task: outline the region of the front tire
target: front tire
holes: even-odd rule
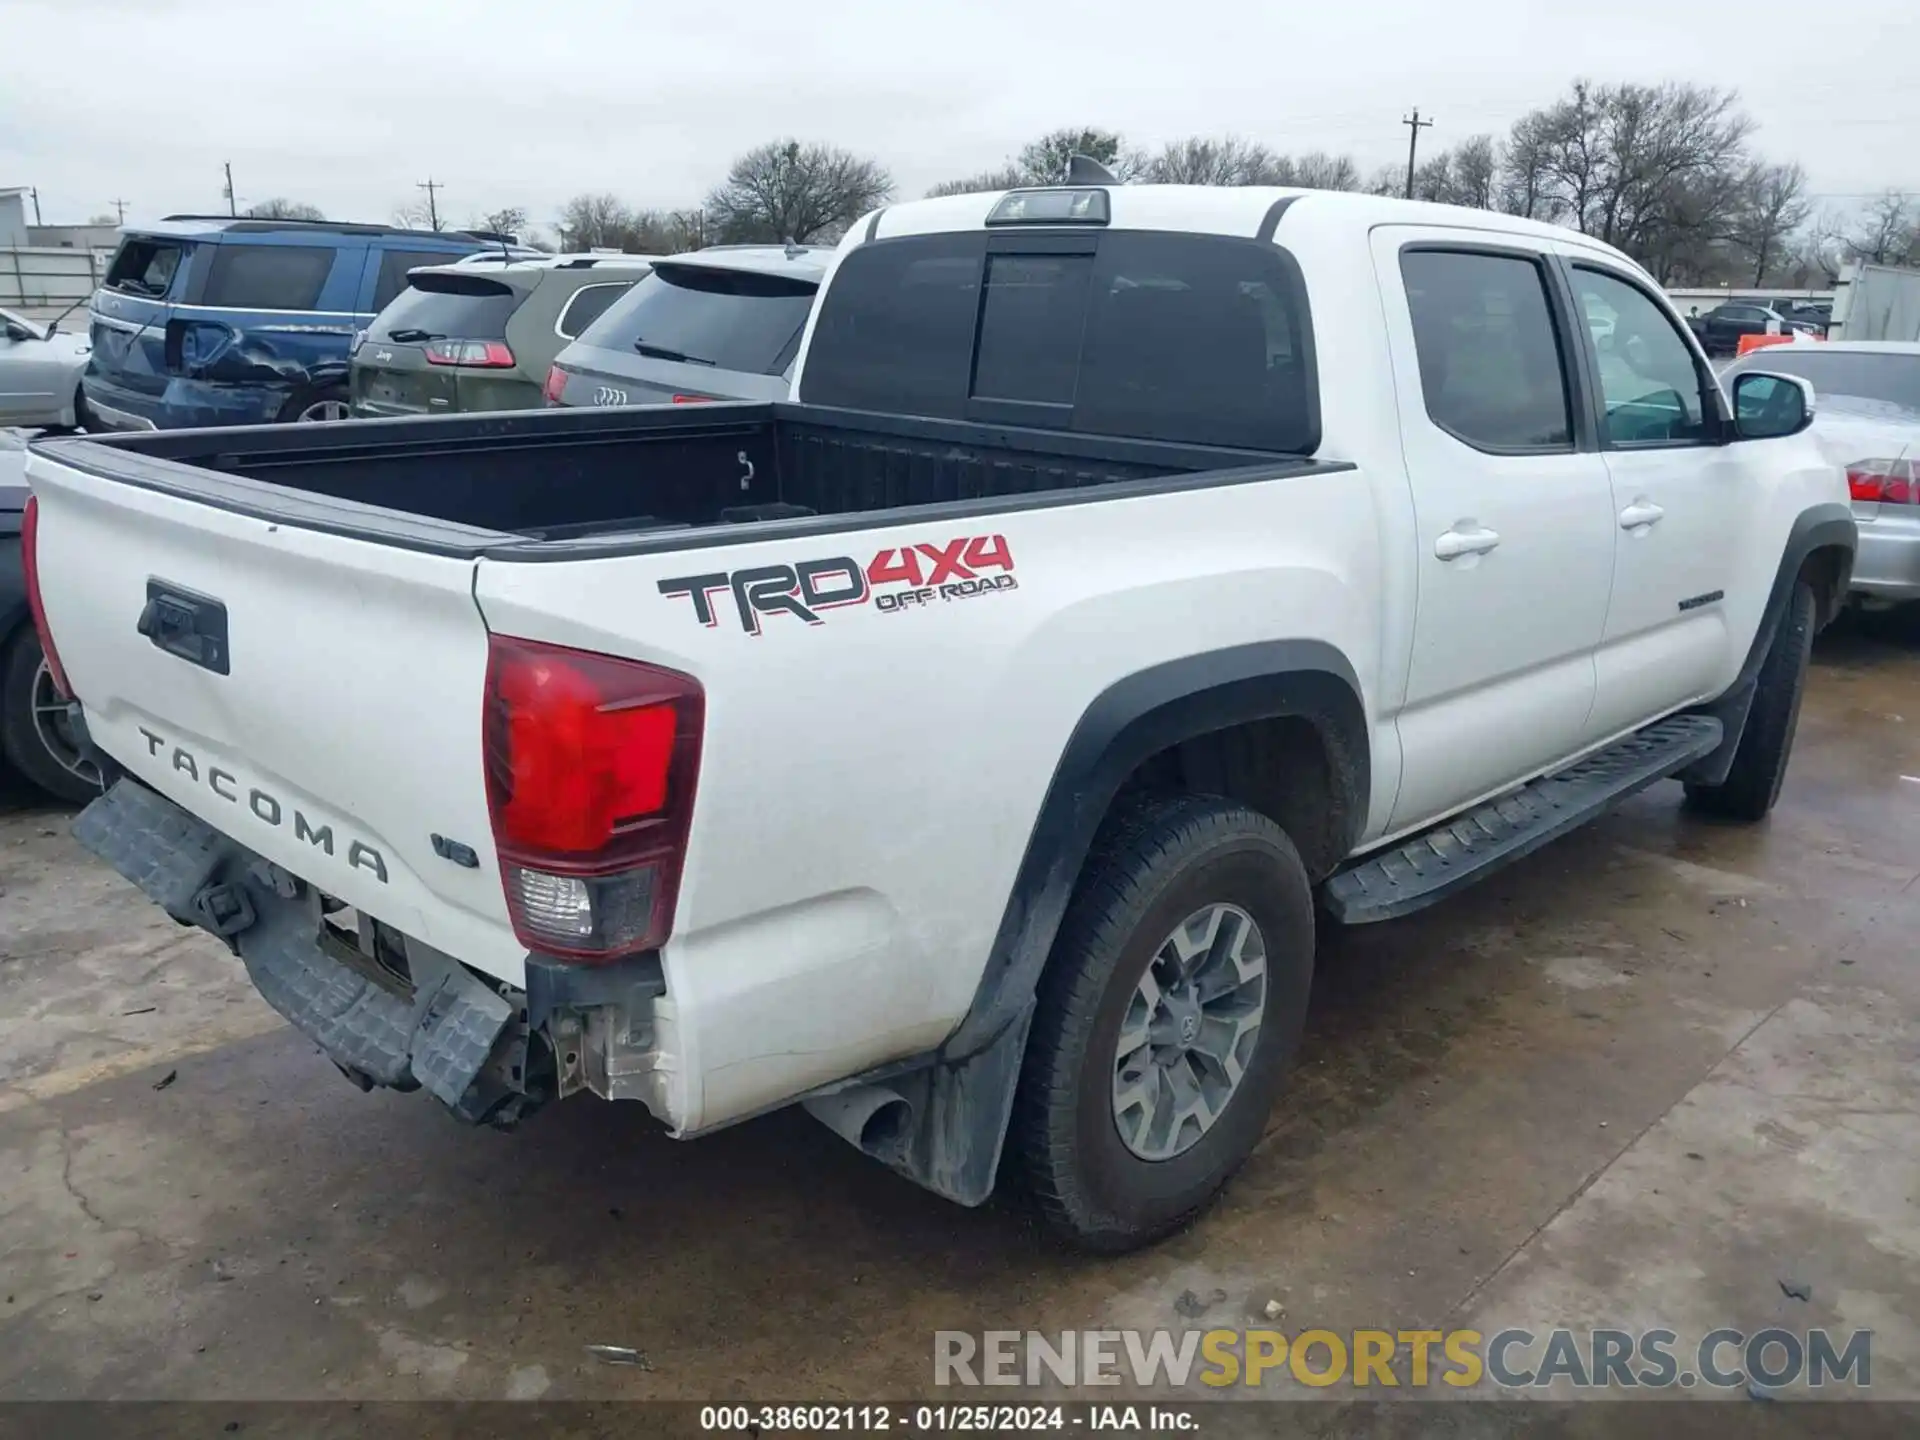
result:
[[[1803,581],[1795,585],[1758,676],[1754,699],[1726,778],[1719,785],[1686,785],[1687,803],[1703,813],[1743,823],[1761,821],[1775,805],[1786,771],[1797,726],[1815,627],[1816,605],[1811,587]]]
[[[9,645],[0,664],[0,751],[14,768],[37,787],[63,802],[82,805],[99,796],[103,785],[98,767],[84,757],[65,720],[65,706],[54,690],[39,641],[31,627],[24,628]]]
[[[1111,1254],[1137,1248],[1178,1229],[1212,1201],[1257,1144],[1299,1042],[1311,983],[1314,935],[1311,889],[1294,845],[1270,819],[1223,799],[1189,796],[1141,802],[1102,832],[1069,905],[1042,981],[1016,1102],[1010,1152],[1046,1224],[1075,1247]]]

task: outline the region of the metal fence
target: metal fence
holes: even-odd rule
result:
[[[63,247],[0,247],[0,308],[23,310],[63,306],[91,295],[104,275],[108,256],[90,249]]]

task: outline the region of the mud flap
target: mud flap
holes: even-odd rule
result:
[[[262,998],[323,1050],[350,1078],[408,1090],[421,1085],[465,1119],[481,1121],[505,1096],[481,1074],[513,1011],[512,1003],[457,964],[421,946],[410,994],[382,983],[329,952],[321,942],[320,898],[306,886],[262,883],[265,862],[164,797],[130,780],[121,780],[77,817],[73,835],[178,921],[208,930],[235,948]]]

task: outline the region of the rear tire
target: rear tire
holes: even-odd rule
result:
[[[6,648],[0,662],[0,751],[14,768],[34,785],[63,802],[76,805],[88,803],[102,792],[99,768],[83,757],[64,721],[36,634],[30,626],[22,629]]]
[[[283,407],[279,418],[282,423],[329,423],[350,418],[350,397],[346,388],[341,385],[298,391]]]
[[[1042,981],[1016,1102],[1010,1153],[1045,1223],[1067,1242],[1090,1251],[1116,1253],[1142,1246],[1179,1228],[1212,1201],[1258,1143],[1300,1039],[1312,973],[1314,925],[1310,885],[1292,841],[1267,818],[1221,798],[1186,796],[1140,802],[1103,830],[1067,909]],[[1244,977],[1263,964],[1257,983]]]
[[[1757,822],[1768,814],[1776,802],[1790,758],[1814,635],[1816,606],[1811,587],[1803,581],[1795,585],[1758,676],[1755,696],[1726,778],[1719,785],[1686,785],[1688,805],[1706,814],[1745,823]]]

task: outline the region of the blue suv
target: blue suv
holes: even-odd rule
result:
[[[347,414],[349,359],[355,334],[407,285],[408,270],[504,246],[501,238],[462,232],[422,232],[375,225],[172,215],[165,222],[126,232],[91,308],[91,356],[81,383],[95,422],[109,429],[154,429],[339,419]]]

